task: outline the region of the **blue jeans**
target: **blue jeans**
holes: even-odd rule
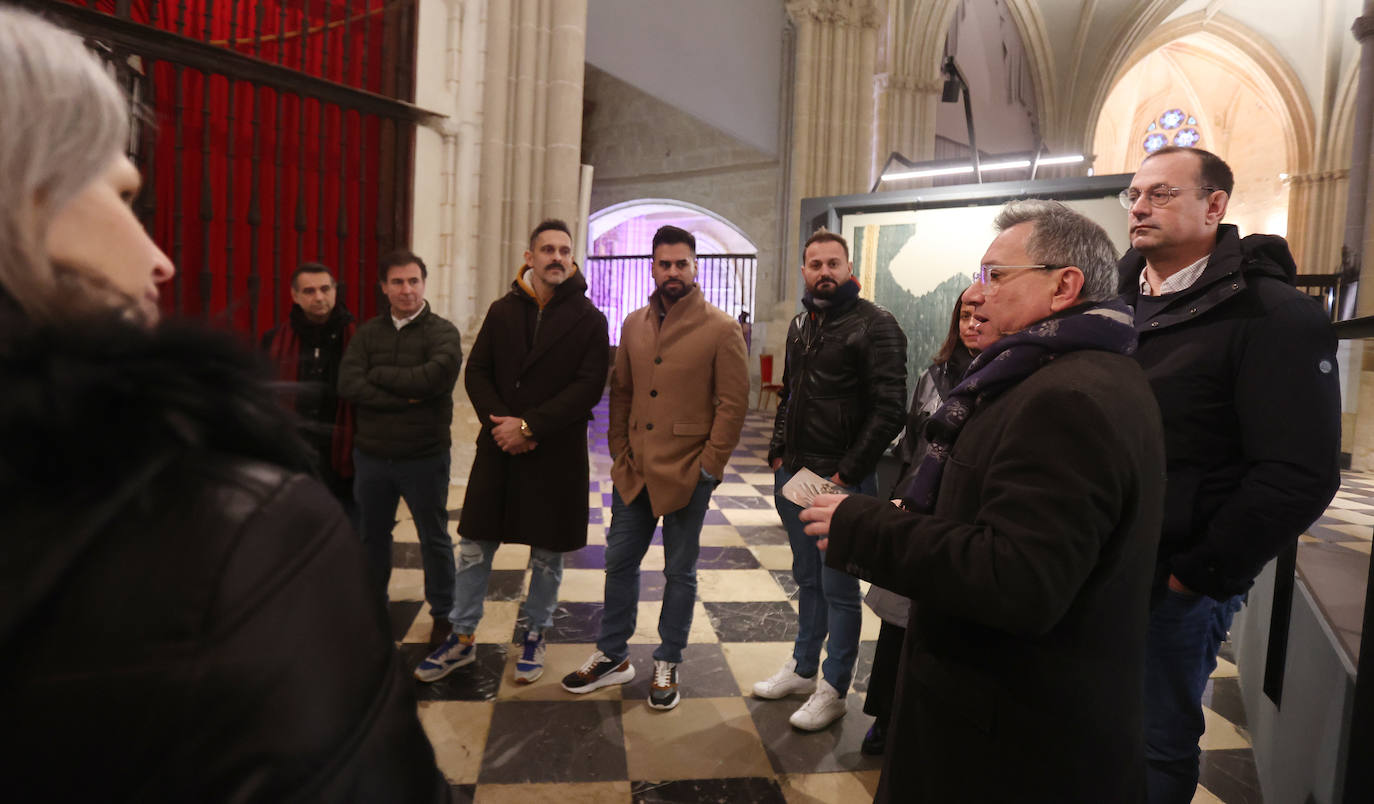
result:
[[[464,538],[460,539],[453,609],[449,616],[455,633],[472,635],[481,619],[494,555],[500,546],[500,542]],[[539,632],[551,626],[563,573],[563,554],[531,546],[529,565],[532,571],[529,590],[521,610],[531,630]]]
[[[606,533],[605,572],[605,602],[598,648],[608,658],[619,661],[628,655],[628,640],[636,629],[640,564],[650,545],[659,518],[653,514],[647,486],[629,503],[624,502],[617,491],[613,492],[612,519]],[[697,485],[687,506],[663,516],[663,538],[666,581],[658,629],[661,643],[652,656],[656,660],[681,663],[683,650],[687,644],[696,596],[696,568],[701,530],[712,492],[720,481],[702,480]]]
[[[1167,590],[1151,609],[1147,635],[1145,673],[1145,724],[1148,800],[1151,804],[1186,804],[1192,800],[1199,780],[1199,740],[1205,729],[1201,700],[1208,678],[1217,665],[1217,653],[1243,600],[1238,596],[1222,602]]]
[[[353,453],[355,469],[354,496],[359,508],[360,534],[377,589],[385,601],[392,565],[392,534],[398,502],[403,498],[411,512],[420,542],[426,599],[435,618],[444,617],[453,609],[455,567],[452,542],[447,532],[448,523],[447,508],[450,458],[447,451],[418,459],[387,459],[371,457],[355,448]]]
[[[775,474],[775,505],[788,535],[793,555],[793,577],[798,586],[799,628],[794,647],[795,673],[807,677],[814,676],[819,666],[824,679],[843,696],[847,694],[857,658],[862,620],[859,579],[826,566],[823,553],[816,547],[816,537],[805,534],[799,516],[802,509],[781,495],[781,490],[794,474],[782,466]],[[877,479],[875,472],[855,486],[846,487],[852,492],[869,495],[876,495]],[[827,660],[820,666],[821,646],[826,641]]]

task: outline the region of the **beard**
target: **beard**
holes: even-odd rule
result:
[[[839,284],[829,279],[818,280],[815,286],[809,289],[813,298],[829,299],[834,296],[839,286]]]
[[[663,296],[675,301],[686,295],[691,286],[678,280],[669,280],[659,286],[659,290]]]

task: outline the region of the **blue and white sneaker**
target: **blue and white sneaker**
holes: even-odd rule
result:
[[[476,657],[473,634],[465,634],[451,633],[440,646],[418,665],[414,672],[414,677],[423,682],[432,682],[441,679],[454,670],[473,662]]]
[[[532,683],[541,677],[544,669],[545,641],[541,632],[527,630],[522,641],[522,653],[515,666],[514,678],[517,683],[526,684]]]

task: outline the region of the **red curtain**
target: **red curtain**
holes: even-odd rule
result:
[[[289,275],[301,261],[323,262],[346,285],[346,302],[359,318],[376,314],[373,280],[378,243],[379,180],[384,120],[274,90],[164,62],[141,66],[150,84],[151,129],[143,142],[142,165],[153,196],[152,236],[177,263],[178,279],[163,292],[166,311],[200,317],[254,336],[283,319],[290,306]],[[131,20],[380,95],[383,88],[384,0],[321,1],[132,0]],[[116,0],[98,0],[97,9],[113,15]]]

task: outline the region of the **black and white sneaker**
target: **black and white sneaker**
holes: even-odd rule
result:
[[[651,708],[662,710],[669,710],[675,708],[680,701],[680,697],[678,682],[678,663],[655,660],[653,678],[648,703]]]
[[[626,683],[634,678],[635,670],[627,658],[617,661],[606,656],[597,650],[578,670],[565,676],[562,681],[562,688],[569,692],[579,694],[587,693],[610,685]]]

